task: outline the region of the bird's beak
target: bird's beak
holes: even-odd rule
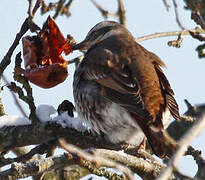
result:
[[[87,50],[87,40],[86,42],[85,40],[73,46],[73,50]]]

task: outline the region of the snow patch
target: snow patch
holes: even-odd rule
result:
[[[31,121],[27,118],[20,117],[16,115],[2,115],[4,116],[0,116],[0,128],[2,128],[4,126],[13,126],[26,125],[31,124]]]
[[[53,121],[55,121],[59,124],[64,128],[66,127],[70,127],[75,129],[80,132],[84,132],[89,129],[88,128],[88,127],[84,124],[80,118],[76,117],[71,117],[66,113],[68,112],[63,112],[62,114],[57,116],[54,119],[53,117]]]
[[[66,111],[62,113],[59,115],[56,114],[57,111],[56,110],[53,106],[49,105],[42,104],[44,105],[39,105],[36,110],[36,114],[40,120],[42,122],[46,122],[50,121],[55,122],[59,124],[64,128],[68,127],[73,128],[80,132],[85,132],[88,128],[82,121],[80,118],[76,117],[73,117],[75,118],[69,116]]]
[[[68,127],[73,128],[80,132],[85,132],[87,129],[88,131],[88,126],[85,125],[80,118],[76,117],[70,117],[67,113],[66,111],[62,113],[59,115],[57,115],[56,110],[53,106],[49,105],[39,105],[36,110],[36,114],[41,122],[46,122],[50,121],[55,122],[59,124],[64,128]],[[5,116],[0,116],[0,128],[2,128],[4,126],[13,126],[26,125],[31,124],[31,121],[27,118],[23,118],[16,115],[3,115]]]
[[[43,105],[39,105],[36,109],[36,114],[40,121],[43,122],[51,121],[52,120],[51,115],[55,114],[56,112],[56,110],[53,106],[49,105],[41,104]]]

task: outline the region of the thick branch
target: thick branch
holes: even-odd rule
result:
[[[63,148],[68,152],[73,155],[76,156],[77,160],[80,164],[81,165],[83,165],[83,167],[90,168],[88,169],[92,171],[90,172],[95,172],[96,170],[94,169],[98,169],[100,167],[110,167],[115,168],[121,171],[125,174],[127,179],[132,180],[133,178],[133,174],[131,170],[130,172],[130,169],[124,166],[113,161],[108,159],[108,158],[100,156],[93,154],[92,155],[79,149],[79,148],[75,146],[70,144],[66,144],[66,143],[62,138],[59,142],[62,148]],[[91,169],[90,166],[85,165],[85,161],[87,161],[94,165],[93,166]],[[68,156],[67,158],[69,159],[70,157]]]
[[[12,164],[11,168],[7,170],[0,172],[0,174],[1,180],[8,180],[12,178],[24,178],[30,176],[36,175],[53,169],[62,168],[66,166],[70,165],[70,163],[65,156],[66,155],[62,155],[60,156],[52,157],[38,160],[24,164],[22,163],[16,163]]]
[[[156,160],[151,162],[150,161],[150,160],[136,157],[129,155],[123,152],[117,151],[108,150],[102,149],[97,149],[92,151],[96,156],[105,157],[109,159],[111,159],[117,162],[125,165],[130,168],[133,172],[137,173],[138,175],[144,179],[149,179],[151,180],[155,178],[160,173],[164,166],[157,161]]]
[[[109,177],[113,176],[117,176],[122,178],[122,176],[108,171],[103,168],[95,168],[97,163],[94,163],[92,157],[91,159],[87,158],[83,159],[75,149],[72,152],[64,155],[53,157],[46,158],[42,160],[36,160],[32,162],[23,164],[24,163],[14,163],[11,168],[7,170],[0,173],[0,178],[8,179],[8,174],[11,177],[19,178],[26,177],[43,173],[43,172],[65,167],[69,165],[78,164],[89,169],[93,173],[99,175],[103,175]],[[153,161],[147,160],[129,155],[122,152],[110,150],[102,149],[95,149],[97,150],[88,151],[99,157],[109,159],[124,165],[131,169],[133,172],[138,173],[144,179],[150,180],[154,179],[163,167],[160,163],[153,163]],[[113,167],[113,164],[109,165],[111,164],[104,162],[103,166]]]

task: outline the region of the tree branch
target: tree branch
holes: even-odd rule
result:
[[[179,144],[179,148],[178,149],[174,155],[169,162],[167,167],[165,168],[161,174],[157,179],[158,180],[165,180],[169,178],[173,170],[178,164],[179,160],[185,153],[189,145],[194,138],[202,131],[205,126],[205,115],[201,115],[203,116],[198,120],[196,122],[192,127],[181,139],[178,143]]]
[[[16,105],[20,111],[23,116],[28,118],[22,106],[20,105],[19,100],[18,98],[17,100],[16,94],[15,96],[14,92],[11,91],[11,94],[14,100]],[[7,87],[10,86],[11,86],[11,85],[6,78],[6,76],[5,78],[3,74],[2,77],[2,78],[7,85]]]
[[[124,165],[131,169],[133,172],[138,173],[144,179],[153,180],[163,167],[159,162],[155,161],[150,161],[149,159],[145,160],[142,158],[135,157],[122,152],[104,149],[88,150],[91,154],[86,153],[79,149],[73,148],[73,145],[69,145],[69,153],[59,156],[36,160],[25,164],[21,163],[14,163],[11,168],[7,170],[0,173],[0,177],[3,178],[8,179],[8,174],[10,177],[21,178],[44,173],[44,172],[74,164],[78,164],[89,169],[93,173],[98,175],[105,176],[109,178],[114,176],[120,178],[124,177],[122,175],[118,175],[103,168],[98,169],[101,166],[105,166],[118,168],[117,164],[112,161],[114,161]],[[28,153],[33,156],[35,153],[42,153],[39,147],[35,148]],[[127,168],[122,170],[127,172]],[[109,159],[111,160],[104,160],[104,158]],[[99,156],[101,158],[95,158]],[[26,158],[21,160],[27,160]],[[100,162],[97,160],[100,159]],[[44,150],[47,148],[43,148]],[[94,154],[94,156],[90,155]],[[120,169],[122,168],[120,165]],[[82,155],[83,152],[83,156]]]
[[[64,155],[59,156],[47,158],[46,158],[23,164],[24,163],[13,163],[10,169],[0,172],[0,174],[1,180],[8,180],[12,178],[15,179],[19,178],[23,178],[43,173],[50,170],[55,169],[62,168],[71,164]]]
[[[19,43],[19,42],[22,37],[29,29],[29,21],[31,21],[31,18],[26,18],[21,27],[19,33],[18,32],[14,41],[6,54],[2,60],[0,64],[0,78],[6,68],[11,62],[11,57],[15,49]]]
[[[175,36],[184,35],[182,36],[189,35],[190,35],[190,31],[202,34],[204,34],[205,32],[202,28],[195,28],[197,29],[186,30],[178,31],[164,32],[156,33],[144,36],[137,38],[135,38],[136,42],[139,42],[151,39],[164,37]]]
[[[101,167],[110,167],[115,168],[123,172],[128,180],[132,180],[133,178],[133,173],[126,167],[108,159],[104,157],[102,159],[102,156],[98,156],[94,154],[92,155],[81,150],[77,147],[71,144],[66,144],[66,142],[62,139],[60,139],[59,142],[61,147],[71,154],[75,156],[76,156],[78,162],[84,167],[89,168],[90,171],[94,173],[95,173],[98,168]],[[87,166],[87,161],[91,163],[95,167],[90,168],[90,166]],[[69,160],[69,158],[71,157],[67,156]]]
[[[174,5],[174,9],[175,13],[176,21],[179,27],[183,30],[185,30],[185,28],[182,24],[179,18],[178,10],[178,6],[176,0],[172,0]]]
[[[0,116],[6,115],[5,114],[4,107],[2,102],[1,93],[2,89],[1,82],[2,84],[1,79],[0,77]]]
[[[39,7],[37,4],[40,4],[38,3],[42,1],[41,0],[37,0],[36,4],[34,8],[33,12],[31,11],[32,7],[32,1],[34,0],[29,0],[29,7],[28,9],[29,17],[25,19],[25,20],[21,26],[20,30],[16,35],[16,37],[14,41],[6,54],[2,60],[0,64],[0,78],[6,68],[11,62],[11,57],[14,51],[18,45],[20,40],[25,33],[30,29],[32,30],[36,30],[37,27],[38,29],[37,25],[34,24],[32,20],[33,17]]]
[[[169,11],[170,6],[167,1],[168,0],[163,0],[164,5],[167,11]]]
[[[159,175],[164,166],[160,162],[156,160],[152,161],[149,160],[151,159],[145,159],[132,156],[125,153],[121,151],[117,151],[101,149],[95,149],[90,151],[96,156],[103,157],[109,159],[110,159],[119,163],[125,165],[130,168],[133,172],[138,174],[138,175],[144,179],[151,180],[152,180],[158,176],[156,175]]]
[[[119,20],[120,24],[126,25],[126,21],[125,10],[124,5],[122,0],[117,0],[118,2],[118,10],[117,15],[119,16]]]

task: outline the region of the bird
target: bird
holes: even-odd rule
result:
[[[166,66],[163,61],[155,54],[147,50],[139,44],[125,26],[113,21],[102,21],[94,26],[88,33],[83,41],[73,46],[73,50],[80,50],[85,52],[84,57],[75,70],[73,84],[73,92],[75,104],[75,108],[79,116],[90,128],[92,132],[102,135],[109,141],[113,143],[120,143],[124,142],[139,145],[143,140],[146,137],[154,153],[161,158],[170,157],[179,145],[170,137],[166,131],[166,127],[169,121],[171,116],[176,120],[180,120],[179,109],[169,82],[161,68]]]

